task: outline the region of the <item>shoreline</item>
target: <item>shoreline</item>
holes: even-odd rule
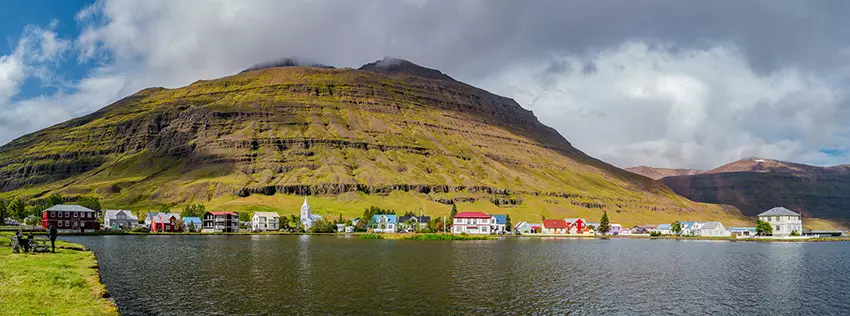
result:
[[[0,267],[4,272],[0,277],[0,297],[5,297],[0,302],[0,309],[5,313],[25,315],[25,314],[68,315],[120,315],[117,306],[111,297],[106,286],[102,281],[99,263],[94,252],[81,245],[61,240],[56,240],[56,253],[13,253],[9,245],[9,234],[0,234]]]
[[[592,235],[566,235],[544,234],[531,234],[521,235],[508,234],[504,235],[465,235],[469,237],[483,237],[481,238],[456,238],[452,240],[495,240],[503,238],[545,238],[568,239],[633,239],[656,240],[704,240],[738,242],[850,242],[850,236],[829,237],[792,238],[751,237],[747,238],[721,237],[685,236],[665,236],[631,235],[606,236]],[[435,235],[452,235],[440,233],[377,233],[362,232],[348,233],[300,233],[278,232],[248,232],[218,233],[181,232],[169,233],[143,233],[135,232],[105,231],[103,232],[75,233],[60,233],[59,236],[230,236],[248,235],[287,236],[300,236],[304,235],[311,236],[350,236],[357,237],[365,235],[375,235],[383,237],[373,239],[392,240],[427,240],[416,237]],[[34,235],[41,235],[36,231]],[[458,237],[464,235],[453,235]]]

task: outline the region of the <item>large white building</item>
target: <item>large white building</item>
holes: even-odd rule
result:
[[[279,214],[275,212],[255,212],[252,217],[252,231],[274,231],[279,230]]]
[[[775,207],[758,215],[759,220],[769,223],[773,228],[773,236],[788,236],[795,231],[798,233],[802,234],[802,222],[801,215],[782,207]]]
[[[470,234],[490,234],[491,232],[492,217],[486,213],[480,212],[461,212],[454,216],[451,231],[454,234],[459,234],[463,233]]]

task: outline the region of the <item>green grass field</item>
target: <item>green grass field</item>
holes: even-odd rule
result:
[[[59,249],[60,247],[83,249],[80,245],[57,241],[57,253],[45,253],[13,254],[9,244],[9,234],[1,234],[0,239],[0,314],[7,315],[118,315],[117,309],[111,301],[102,297],[106,290],[105,286],[99,281],[96,258],[91,251]]]

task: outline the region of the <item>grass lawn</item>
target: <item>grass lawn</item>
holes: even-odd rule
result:
[[[105,287],[99,280],[96,260],[93,252],[58,248],[63,247],[83,249],[81,245],[57,241],[57,253],[45,253],[13,254],[9,244],[8,234],[1,234],[0,239],[0,314],[9,315],[118,315],[117,309],[111,301],[102,297],[106,291]]]

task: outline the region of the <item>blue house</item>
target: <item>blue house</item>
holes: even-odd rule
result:
[[[203,228],[203,221],[199,218],[201,217],[184,217],[183,220],[184,221],[185,231],[201,231]]]
[[[397,231],[397,226],[398,222],[397,219],[397,215],[383,214],[378,214],[373,216],[369,226],[374,232],[379,233],[393,233]]]

